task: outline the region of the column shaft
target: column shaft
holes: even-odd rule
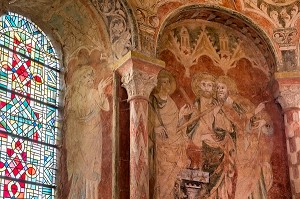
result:
[[[141,198],[139,199],[149,198],[149,178],[148,155],[148,133],[147,129],[148,107],[148,101],[143,99],[134,99],[130,101],[130,189],[131,187],[130,194],[130,198]]]
[[[291,186],[292,195],[293,199],[297,199],[300,198],[300,93],[300,72],[282,72],[280,73],[276,73],[275,76],[278,82],[278,89],[276,93],[278,94],[277,99],[281,106],[284,112],[284,119],[285,129],[287,148],[288,161],[289,171]]]
[[[156,85],[157,81],[157,75],[164,65],[162,61],[147,57],[141,54],[135,52],[131,52],[125,56],[123,61],[116,70],[121,76],[122,87],[126,89],[128,96],[128,100],[130,104],[130,181],[130,198],[135,199],[149,199],[149,174],[148,151],[148,130],[147,126],[148,120],[148,100],[151,92]]]
[[[285,128],[287,147],[288,161],[291,186],[293,197],[294,198],[300,198],[300,110],[298,109],[291,109],[293,110],[286,111],[284,115]]]

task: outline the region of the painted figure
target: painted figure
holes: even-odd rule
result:
[[[227,114],[234,114],[238,116],[244,113],[242,106],[235,102],[228,95],[238,92],[232,80],[227,86],[228,81],[220,81],[226,78],[223,77],[217,79],[217,84],[215,78],[211,74],[202,73],[195,76],[192,82],[192,89],[196,96],[195,104],[190,117],[192,124],[187,127],[187,133],[189,136],[191,141],[187,149],[187,153],[191,161],[190,169],[198,169],[209,173],[209,183],[202,185],[201,197],[206,198],[230,198],[233,194],[233,181],[235,176],[236,132],[236,126],[234,123],[234,118],[227,117]],[[223,110],[224,105],[228,106],[229,111],[224,109]]]
[[[149,166],[156,169],[150,173],[155,175],[156,180],[155,187],[155,198],[161,199],[162,198],[169,199],[167,198],[174,199],[173,190],[177,174],[184,164],[185,150],[185,139],[182,131],[177,131],[178,121],[178,109],[174,101],[170,96],[176,89],[176,83],[174,78],[171,74],[164,70],[158,74],[158,82],[156,87],[150,98],[150,120],[153,134],[151,136],[150,140],[152,140],[153,145],[152,149],[154,157],[149,158],[156,161],[151,162],[155,165]]]
[[[109,111],[109,103],[104,91],[105,87],[111,82],[111,78],[108,78],[100,82],[97,89],[93,89],[94,81],[94,69],[88,65],[86,66],[82,66],[74,72],[70,89],[71,96],[69,96],[70,100],[67,107],[68,114],[70,119],[67,125],[67,157],[68,175],[71,180],[71,184],[70,193],[68,197],[70,199],[98,199],[98,185],[101,180],[102,147],[102,132],[101,111]]]
[[[221,163],[216,170],[213,174],[218,174],[216,171],[222,170],[222,173],[219,172],[218,187],[214,187],[210,192],[210,197],[215,198],[232,198],[234,190],[236,199],[259,198],[267,198],[267,192],[272,184],[272,171],[269,162],[272,150],[268,143],[273,143],[267,140],[272,133],[272,129],[271,122],[267,114],[263,110],[265,107],[263,102],[256,107],[249,101],[238,94],[236,86],[233,80],[226,76],[221,76],[216,80],[217,88],[217,98],[220,105],[214,111],[214,116],[213,129],[220,141],[220,148],[223,149],[223,155]],[[214,182],[214,177],[212,174],[210,180]],[[237,186],[233,187],[234,179]],[[219,139],[223,137],[225,139]]]
[[[272,152],[272,141],[271,136],[273,133],[273,129],[271,120],[268,114],[264,110],[264,103],[260,103],[256,108],[253,115],[250,119],[247,125],[243,135],[240,136],[240,143],[238,147],[237,160],[237,183],[235,195],[235,199],[243,199],[254,198],[252,199],[268,198],[267,195],[268,190],[271,188],[273,181],[273,177],[272,168],[270,163],[270,159]]]
[[[234,81],[226,76],[220,76],[216,81],[216,89],[217,105],[213,112],[212,133],[208,134],[203,137],[203,171],[210,173],[210,182],[206,187],[209,194],[209,198],[220,198],[225,199],[233,197],[234,184],[233,184],[236,173],[235,163],[236,159],[236,140],[237,134],[240,128],[243,128],[244,121],[237,118],[243,118],[246,113],[245,107],[243,107],[240,103],[236,101],[235,95],[237,94],[237,89]]]
[[[213,109],[216,104],[215,93],[215,77],[209,74],[205,73],[199,73],[194,76],[192,80],[192,89],[196,97],[193,107],[189,107],[189,104],[182,107],[180,111],[180,118],[184,118],[185,124],[189,124],[186,129],[186,133],[190,139],[189,144],[187,148],[187,154],[191,162],[189,168],[194,169],[199,169],[201,166],[201,150],[203,142],[202,137],[206,134],[211,134],[212,130],[211,126],[213,117],[212,118],[212,113]]]

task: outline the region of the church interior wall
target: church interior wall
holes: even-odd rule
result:
[[[218,190],[227,196],[233,198],[240,194],[262,194],[269,198],[300,198],[299,168],[300,160],[294,160],[294,155],[300,153],[297,141],[288,141],[287,130],[288,111],[292,110],[297,112],[300,106],[298,102],[300,55],[300,3],[296,0],[240,0],[236,1],[226,0],[151,0],[147,1],[137,0],[74,0],[57,0],[53,1],[39,0],[10,0],[0,3],[0,13],[11,12],[19,13],[33,21],[48,35],[61,58],[62,67],[62,111],[61,118],[63,125],[61,131],[62,137],[57,189],[58,198],[69,198],[71,192],[77,189],[74,185],[75,174],[81,177],[89,175],[79,169],[80,176],[75,169],[83,167],[93,173],[92,165],[77,162],[76,155],[79,149],[94,142],[81,138],[87,138],[93,125],[98,129],[99,142],[82,150],[91,154],[99,173],[96,195],[94,198],[128,198],[130,189],[130,162],[129,145],[130,117],[128,95],[122,85],[122,76],[116,73],[120,60],[131,51],[136,51],[152,59],[158,59],[164,62],[165,66],[162,71],[167,71],[169,80],[175,82],[168,96],[178,112],[172,114],[179,116],[179,110],[187,104],[191,107],[195,106],[195,102],[200,99],[194,85],[199,79],[199,74],[210,74],[217,83],[224,76],[230,79],[227,87],[234,87],[235,91],[231,93],[233,101],[238,105],[245,108],[243,114],[230,107],[221,114],[237,113],[236,118],[228,118],[225,123],[232,123],[238,130],[233,134],[226,135],[227,142],[220,144],[224,138],[219,138],[219,145],[211,148],[201,155],[215,154],[213,148],[222,148],[219,154],[223,155],[217,164],[222,172],[215,172],[219,177],[212,183],[204,186],[203,192],[197,194],[207,197]],[[183,175],[191,170],[201,170],[205,164],[201,162],[193,168],[192,162],[196,161],[190,145],[194,140],[185,129],[179,131],[182,135],[182,141],[173,149],[185,156],[182,161],[161,160],[166,157],[156,154],[152,156],[155,168],[149,165],[150,195],[154,198],[173,197],[174,182],[177,187],[178,198],[187,198],[188,186],[200,186]],[[258,120],[265,123],[251,131],[241,130],[239,125],[248,120],[252,119],[253,114],[262,103],[264,107]],[[79,94],[75,94],[84,80],[83,76],[93,79],[87,92],[99,93],[97,102],[86,93],[82,99]],[[158,168],[165,169],[160,163],[164,164],[169,169],[174,171],[170,176],[171,184],[156,181],[165,177]],[[158,148],[154,147],[156,152],[166,153],[169,158],[174,154],[157,138]],[[246,183],[243,180],[250,176],[246,161],[258,174]],[[99,110],[94,116],[101,119],[95,123],[84,110]],[[155,122],[155,117],[149,108],[149,133]],[[259,193],[254,186],[264,184],[265,193]],[[149,103],[158,93],[156,86],[148,99]],[[270,124],[272,131],[261,133],[266,124]],[[211,127],[213,119],[221,116],[213,112],[209,121]],[[87,118],[83,125],[79,126],[80,114]],[[207,146],[210,138],[199,138]],[[293,128],[298,129],[300,124],[293,120]],[[214,87],[214,97],[217,105],[217,88]],[[83,69],[89,67],[89,71],[84,74]],[[251,161],[257,161],[257,165],[250,165]],[[253,190],[247,190],[245,186],[251,186]],[[224,175],[231,176],[223,179],[226,183],[221,180]],[[224,158],[234,163],[223,162]],[[299,132],[295,130],[295,135],[299,136]],[[201,132],[206,127],[200,126]],[[227,153],[234,153],[231,158]],[[260,159],[255,158],[258,152]],[[217,170],[206,170],[213,173]],[[167,191],[166,196],[160,195]]]

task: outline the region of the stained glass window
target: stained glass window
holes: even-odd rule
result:
[[[57,155],[57,146],[59,139],[58,131],[60,127],[58,122],[59,92],[60,91],[59,82],[60,67],[57,55],[51,43],[43,31],[27,18],[13,13],[9,13],[0,17],[0,130],[0,198],[8,199],[53,199],[55,190]]]

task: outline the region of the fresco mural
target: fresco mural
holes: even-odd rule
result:
[[[174,101],[170,96],[176,89],[176,83],[174,77],[166,71],[162,71],[158,76],[158,82],[154,92],[150,99],[150,112],[152,132],[150,142],[150,160],[152,167],[151,174],[157,174],[157,184],[155,187],[155,194],[156,198],[172,198],[173,194],[171,189],[176,179],[176,175],[184,165],[186,161],[185,158],[185,142],[187,141],[186,137],[182,131],[178,131],[177,128],[183,121],[178,118],[179,111]],[[156,157],[153,156],[155,153]]]
[[[109,163],[105,154],[111,153],[110,143],[111,139],[109,132],[111,127],[110,124],[105,124],[103,121],[112,119],[109,111],[112,109],[110,103],[111,99],[109,92],[111,92],[112,80],[109,69],[104,67],[98,67],[106,64],[106,60],[101,58],[102,54],[98,49],[90,50],[83,48],[74,55],[69,64],[69,70],[66,76],[66,81],[69,82],[66,93],[66,108],[65,113],[67,118],[65,126],[66,134],[66,149],[68,153],[66,159],[66,166],[68,181],[67,185],[70,191],[67,197],[63,196],[65,198],[98,198],[103,195],[109,195],[109,184],[106,190],[99,190],[99,184],[104,187],[111,178],[111,167],[106,163]],[[89,167],[87,168],[87,162],[89,162]],[[90,149],[93,145],[93,150]]]
[[[281,1],[273,0],[264,0],[260,1],[254,0],[248,0],[244,2],[244,9],[247,11],[251,11],[256,13],[260,15],[266,19],[273,24],[273,39],[278,45],[281,52],[281,59],[282,65],[280,68],[280,70],[292,71],[298,69],[299,69],[299,63],[296,57],[299,52],[297,48],[299,35],[298,34],[299,30],[297,25],[300,14],[299,7],[300,9],[300,2],[293,0],[285,0]]]
[[[92,4],[94,5],[98,12],[100,12],[106,19],[106,24],[109,28],[110,39],[112,46],[112,50],[114,54],[114,58],[118,59],[125,55],[125,54],[129,52],[129,50],[133,48],[134,44],[133,35],[133,30],[130,30],[130,29],[132,25],[130,24],[127,10],[125,10],[125,6],[121,4],[124,3],[118,0],[114,0],[110,1],[104,0],[96,1],[98,0],[91,0]]]
[[[273,177],[270,161],[271,149],[267,152],[260,146],[270,145],[264,137],[270,137],[273,133],[272,121],[264,110],[266,102],[262,102],[256,107],[248,100],[239,95],[235,83],[227,76],[221,76],[217,78],[207,73],[197,73],[192,80],[192,89],[196,97],[193,104],[185,104],[179,111],[174,101],[169,95],[170,91],[174,89],[174,84],[171,76],[160,75],[157,90],[153,95],[151,102],[152,114],[155,118],[153,133],[154,138],[155,172],[156,177],[155,198],[200,198],[225,198],[232,198],[234,191],[236,199],[247,198],[254,195],[267,197],[267,192],[272,185]],[[176,184],[177,189],[173,186]]]
[[[201,20],[202,26],[188,25],[190,26],[185,25],[172,29],[168,35],[165,35],[163,40],[165,39],[168,41],[165,46],[165,48],[172,52],[175,56],[176,60],[184,66],[185,70],[185,77],[190,77],[190,68],[197,63],[202,55],[209,55],[214,65],[221,67],[226,75],[228,70],[235,67],[238,60],[242,58],[246,58],[251,61],[254,67],[258,67],[266,73],[267,71],[267,65],[265,60],[257,59],[259,56],[258,51],[254,50],[247,51],[246,48],[250,48],[255,49],[255,46],[245,42],[246,37],[230,35],[222,31],[216,32],[220,28],[218,24],[216,24],[213,26],[205,26],[205,22]],[[190,34],[193,34],[191,38]]]
[[[295,26],[295,22],[299,17],[300,16],[299,7],[300,6],[299,1],[293,0],[264,0],[260,1],[256,0],[248,0],[244,1],[245,10],[251,10],[262,15],[267,19],[270,20],[274,24],[276,28],[290,28]]]
[[[112,78],[102,79],[98,85],[98,89],[93,89],[95,70],[89,65],[83,65],[73,73],[73,78],[77,81],[73,81],[74,84],[69,87],[73,90],[68,106],[68,110],[71,120],[70,125],[69,138],[66,144],[69,151],[67,162],[68,170],[68,175],[72,182],[69,197],[71,199],[80,198],[83,196],[87,198],[98,198],[98,185],[101,180],[102,150],[102,125],[100,111],[110,111],[108,99],[104,92],[105,88],[111,83]],[[89,162],[91,167],[86,170],[86,162]],[[93,152],[89,149],[93,145]],[[76,151],[70,149],[78,147]],[[85,136],[80,136],[83,132]]]
[[[154,178],[153,193],[154,198],[196,199],[201,198],[233,198],[240,199],[252,197],[257,198],[271,198],[275,195],[273,190],[278,186],[274,173],[272,157],[278,153],[273,146],[277,138],[278,124],[272,113],[275,105],[269,92],[270,72],[263,57],[255,46],[244,35],[224,26],[200,20],[196,22],[186,21],[173,24],[166,28],[161,38],[162,42],[158,52],[160,58],[166,62],[166,68],[159,73],[157,85],[150,97],[149,121],[150,125],[150,142],[149,146],[150,158],[150,177]],[[259,86],[253,82],[260,82]]]
[[[158,84],[150,96],[149,119],[151,133],[149,137],[151,198],[241,198],[250,196],[254,198],[285,199],[300,197],[299,162],[297,158],[299,151],[299,111],[292,108],[299,107],[299,77],[300,57],[299,33],[300,0],[242,0],[238,1],[216,0],[73,0],[8,0],[0,3],[0,13],[11,11],[23,14],[39,24],[52,40],[64,66],[63,70],[65,83],[62,87],[63,92],[69,90],[65,96],[63,120],[61,155],[59,162],[57,188],[58,198],[77,197],[77,194],[87,192],[93,194],[85,197],[110,198],[117,189],[121,198],[130,198],[130,157],[130,150],[128,138],[130,115],[126,92],[120,89],[120,97],[113,92],[109,77],[113,72],[117,60],[133,49],[153,58],[158,58],[166,62],[166,68],[158,75]],[[94,126],[99,133],[94,136],[100,141],[95,144],[97,149],[90,153],[85,145],[94,141],[88,142]],[[80,102],[82,89],[94,105],[89,106]],[[87,90],[80,88],[76,81],[92,81]],[[88,172],[82,172],[84,158],[91,159]],[[113,144],[119,132],[121,146],[118,152]],[[74,159],[79,149],[89,155]],[[117,100],[121,100],[119,112],[113,112]],[[137,177],[143,181],[136,180],[137,184],[144,184],[147,175]],[[115,175],[114,162],[120,169],[120,176]],[[138,172],[144,171],[142,163],[135,167]],[[122,120],[126,125],[120,125],[120,133],[115,125]],[[88,189],[79,184],[89,181]],[[95,105],[98,109],[93,116],[87,113],[93,112]],[[85,120],[79,127],[74,121]],[[86,68],[88,72],[82,76],[82,68]],[[80,129],[87,135],[81,138]],[[146,110],[146,103],[139,106]],[[282,105],[280,109],[274,98]],[[91,100],[91,95],[99,97]],[[104,103],[99,106],[100,98]],[[149,59],[142,64],[149,64]],[[278,83],[278,88],[271,88]],[[276,91],[276,97],[271,96]]]

